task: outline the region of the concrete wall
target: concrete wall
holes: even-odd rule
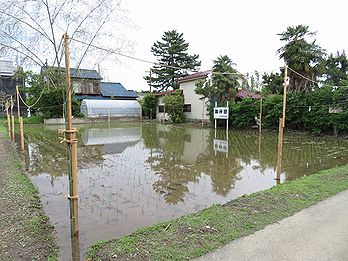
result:
[[[195,90],[195,81],[188,81],[190,82],[186,82],[180,83],[180,87],[183,91],[184,99],[184,103],[187,104],[191,104],[191,112],[185,112],[187,119],[198,120],[202,120],[202,116],[205,121],[209,120],[209,116],[207,116],[207,99],[200,99],[202,96],[196,94],[194,90]]]

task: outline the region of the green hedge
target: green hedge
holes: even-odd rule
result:
[[[286,118],[286,127],[290,129],[313,132],[319,134],[323,133],[333,134],[334,130],[348,132],[348,88],[342,88],[333,92],[331,87],[323,87],[314,91],[306,93],[288,93],[287,97]],[[247,98],[240,101],[234,102],[230,102],[229,109],[229,123],[231,127],[240,128],[247,128],[257,125],[255,118],[259,116],[259,112],[260,100],[256,99]],[[269,129],[278,129],[279,119],[282,115],[283,96],[279,95],[269,95],[264,98],[263,105],[263,115],[262,119],[263,127]],[[329,113],[329,106],[336,107],[340,107],[343,111],[340,113]],[[213,112],[213,106],[209,106],[210,116]],[[221,120],[220,124],[224,124]]]

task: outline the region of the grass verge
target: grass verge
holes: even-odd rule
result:
[[[44,118],[41,116],[37,116],[35,115],[28,118],[29,117],[23,117],[23,123],[26,124],[40,124],[44,122]],[[1,119],[0,117],[0,125],[3,125],[7,127],[7,119],[6,117],[2,117]],[[17,115],[16,113],[14,121],[16,125],[17,123],[18,125],[18,120]]]
[[[26,175],[22,171],[22,167],[15,150],[14,146],[7,140],[3,137],[7,137],[7,128],[0,124],[0,186],[1,196],[0,207],[2,211],[2,217],[0,220],[0,260],[57,260],[58,248],[54,234],[54,230],[42,208],[37,189]]]
[[[341,191],[348,189],[348,165],[323,171],[317,174],[300,178],[294,181],[284,183],[267,190],[241,197],[224,205],[215,205],[202,211],[172,220],[136,230],[133,234],[109,241],[101,241],[90,247],[87,254],[90,260],[137,260],[182,260],[195,258],[226,244],[235,239],[248,235],[282,219],[288,217]]]

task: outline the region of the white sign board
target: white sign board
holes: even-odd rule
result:
[[[226,121],[229,117],[229,111],[228,107],[215,107],[214,110],[214,119],[226,119]]]
[[[228,142],[229,141],[225,140],[214,139],[214,149],[215,151],[227,153],[228,151]]]

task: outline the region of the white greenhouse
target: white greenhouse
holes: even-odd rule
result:
[[[131,118],[140,117],[142,112],[141,107],[138,101],[134,100],[100,100],[84,99],[81,104],[81,113],[89,118],[109,117]]]

